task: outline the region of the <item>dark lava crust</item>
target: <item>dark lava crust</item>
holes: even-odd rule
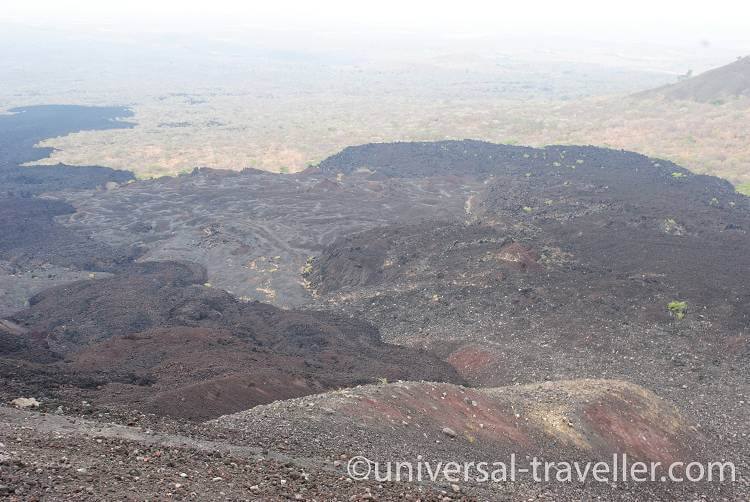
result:
[[[302,174],[278,175],[247,170],[235,174],[203,169],[177,178],[133,182],[110,190],[65,190],[54,194],[66,202],[14,196],[1,201],[0,279],[10,286],[36,280],[15,293],[29,304],[0,320],[1,397],[36,396],[48,411],[59,405],[79,413],[154,413],[163,417],[202,419],[276,401],[377,381],[432,380],[488,388],[529,384],[530,408],[546,410],[540,422],[558,428],[557,404],[532,388],[536,382],[565,380],[564,393],[576,393],[582,378],[625,380],[647,388],[675,403],[685,417],[680,440],[702,452],[706,437],[711,451],[748,471],[750,299],[746,276],[750,268],[750,203],[728,183],[715,177],[695,175],[669,162],[633,153],[589,147],[559,146],[537,149],[467,141],[367,145],[349,148]],[[326,426],[332,438],[345,438],[354,426],[337,414],[334,404],[349,400],[355,421],[362,402],[380,414],[376,444],[396,449],[414,418],[394,391],[457,427],[476,413],[465,388],[449,388],[456,397],[450,409],[438,406],[447,397],[431,385],[405,383],[359,390],[360,397],[334,392],[289,403],[296,428],[278,437],[319,438]],[[592,419],[627,429],[627,438],[639,438],[639,413],[624,404],[612,418],[603,406]],[[255,423],[264,424],[261,440],[271,442],[277,423],[264,414],[273,408],[259,408]],[[463,438],[445,440],[436,423],[438,441],[415,428],[408,433],[449,449]],[[234,430],[234,440],[245,441],[254,433]],[[319,447],[305,438],[304,453]],[[518,414],[507,412],[511,430]],[[638,490],[621,494],[637,501]],[[336,455],[341,440],[325,455]],[[42,273],[61,277],[45,282]],[[562,428],[565,438],[576,432]]]

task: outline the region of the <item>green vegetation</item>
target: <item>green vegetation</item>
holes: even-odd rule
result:
[[[314,258],[314,257],[311,256],[307,258],[305,265],[302,272],[302,275],[308,275],[312,272],[313,268],[312,266]]]
[[[681,320],[685,317],[687,310],[688,306],[687,302],[683,301],[675,301],[668,302],[667,307],[668,310],[676,319]]]
[[[680,172],[673,172],[671,175],[673,178],[678,179],[686,177],[686,176],[684,173]]]
[[[533,208],[526,206],[524,206],[523,209],[524,212],[528,214],[533,212]]]
[[[750,196],[750,182],[748,182],[736,186],[736,191],[741,194],[748,196]]]
[[[135,128],[80,132],[43,141],[41,145],[56,148],[51,157],[35,164],[101,165],[135,171],[139,178],[160,177],[198,166],[233,169],[249,166],[275,172],[283,165],[292,174],[351,145],[404,140],[419,141],[465,138],[533,146],[587,144],[637,151],[653,158],[657,168],[662,157],[696,172],[721,176],[735,183],[750,184],[750,143],[743,134],[731,135],[725,131],[742,131],[750,121],[750,98],[728,99],[724,104],[655,98],[629,98],[617,93],[656,86],[653,76],[636,84],[643,72],[610,75],[594,85],[575,73],[558,76],[552,95],[539,89],[549,87],[549,76],[537,81],[536,62],[529,73],[505,70],[504,65],[488,68],[485,64],[461,62],[462,82],[466,64],[481,72],[494,71],[493,82],[523,81],[525,85],[503,85],[505,92],[478,92],[470,79],[454,90],[456,99],[448,100],[430,89],[441,89],[446,77],[459,68],[452,63],[443,66],[434,59],[434,71],[419,72],[417,87],[424,91],[419,97],[405,99],[400,78],[382,78],[380,71],[343,70],[332,79],[332,73],[280,62],[228,69],[236,77],[238,71],[246,77],[212,82],[215,74],[188,90],[190,97],[164,94],[165,82],[156,79],[121,96],[112,85],[99,81],[97,87],[72,90],[53,80],[45,83],[36,99],[42,102],[64,101],[90,105],[105,102],[135,102]],[[28,104],[21,91],[26,82],[4,82],[0,94],[4,109]],[[548,152],[546,158],[558,168],[564,165],[589,165],[593,160]],[[240,82],[252,81],[273,82],[273,86],[249,93]],[[167,116],[170,123],[185,123],[185,127],[162,127]],[[525,159],[535,155],[530,152],[521,152]],[[108,79],[121,68],[113,67]],[[207,63],[217,65],[213,57]]]

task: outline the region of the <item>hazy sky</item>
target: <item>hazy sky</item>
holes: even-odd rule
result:
[[[630,0],[623,2],[600,0],[564,0],[550,1],[530,0],[494,1],[384,0],[361,2],[357,0],[272,0],[264,1],[200,0],[10,0],[0,9],[0,20],[25,23],[54,24],[63,27],[73,24],[97,25],[106,28],[142,30],[176,29],[191,30],[201,29],[219,35],[223,29],[250,28],[289,29],[305,31],[332,31],[350,33],[358,30],[386,32],[417,32],[453,36],[510,34],[568,36],[606,40],[651,40],[685,42],[706,40],[712,43],[732,44],[740,47],[750,45],[750,1],[724,0],[701,1],[679,0]]]

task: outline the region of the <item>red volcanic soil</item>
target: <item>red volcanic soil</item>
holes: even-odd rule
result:
[[[652,417],[644,416],[643,411],[624,405],[629,403],[608,401],[600,401],[585,408],[584,415],[591,430],[595,431],[600,437],[606,439],[606,447],[616,451],[628,452],[631,456],[637,459],[647,459],[668,464],[686,458],[685,452],[671,440],[667,423],[653,423]]]
[[[498,363],[499,357],[493,354],[489,351],[477,345],[473,345],[463,347],[451,354],[446,360],[460,372],[467,371],[478,371],[494,363]]]
[[[706,439],[670,404],[644,388],[621,381],[599,380],[577,380],[496,388],[474,389],[447,384],[411,382],[359,387],[270,404],[216,419],[213,424],[250,434],[250,438],[268,434],[267,427],[275,427],[275,421],[280,419],[285,431],[276,441],[290,444],[304,452],[311,447],[303,438],[314,433],[324,434],[322,445],[329,436],[336,448],[362,452],[377,452],[393,458],[407,456],[421,447],[434,455],[451,452],[459,458],[468,452],[546,456],[550,458],[569,455],[573,458],[606,458],[615,453],[624,453],[635,459],[668,462],[702,456],[706,451]],[[324,423],[328,430],[320,431],[315,425]]]
[[[305,358],[259,353],[253,344],[233,336],[231,332],[201,328],[172,328],[156,330],[113,338],[86,348],[74,356],[69,367],[77,372],[107,375],[130,375],[132,380],[143,385],[133,385],[115,382],[99,386],[95,400],[104,404],[115,405],[124,401],[133,402],[146,411],[167,415],[197,418],[205,418],[244,409],[252,405],[320,392],[336,384],[335,379],[317,378],[305,375]]]
[[[453,385],[410,382],[354,388],[269,404],[214,420],[210,424],[248,444],[260,443],[280,447],[299,456],[322,455],[334,458],[360,455],[377,462],[415,461],[421,458],[433,463],[440,461],[471,462],[508,460],[513,453],[521,464],[534,456],[545,461],[612,461],[612,455],[626,455],[630,462],[686,462],[711,458],[714,453],[705,437],[669,403],[641,387],[620,381],[602,380],[574,380],[503,388],[471,389]],[[658,499],[684,499],[696,488],[662,483],[634,487],[625,484],[622,495]],[[555,486],[555,500],[578,500],[586,494],[608,497],[596,491],[608,486],[592,484]],[[716,496],[733,498],[734,486],[699,486]],[[489,488],[462,479],[462,487],[477,489],[481,499],[495,499],[496,495],[481,491]],[[514,494],[528,494],[526,486],[520,481],[513,486]],[[580,491],[576,497],[566,490]]]
[[[49,290],[32,299],[32,307],[13,316],[11,325],[29,334],[19,336],[23,342],[2,345],[7,371],[12,372],[13,363],[31,373],[37,370],[37,378],[6,382],[5,393],[19,392],[18,386],[32,386],[34,395],[63,398],[75,388],[96,404],[115,406],[131,405],[163,415],[201,419],[241,410],[263,403],[386,378],[449,381],[462,381],[450,365],[423,351],[383,343],[376,328],[368,324],[331,314],[288,311],[256,302],[243,302],[222,291],[199,285],[204,276],[201,268],[178,263],[144,262],[108,279],[79,282]]]

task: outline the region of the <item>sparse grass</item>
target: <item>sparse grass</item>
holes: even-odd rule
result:
[[[672,177],[676,179],[680,179],[686,177],[686,176],[684,173],[680,172],[673,172],[671,175]]]
[[[682,320],[686,315],[688,306],[687,302],[683,301],[679,301],[675,300],[668,303],[667,306],[668,311],[678,320]]]
[[[750,182],[740,184],[736,186],[736,191],[741,194],[748,196],[750,196]]]

